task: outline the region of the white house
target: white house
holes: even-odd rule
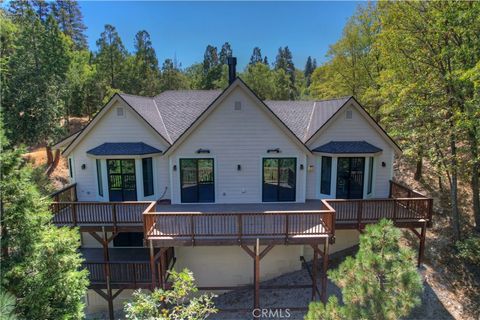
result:
[[[353,97],[319,101],[263,101],[239,78],[233,79],[224,91],[181,90],[164,92],[154,97],[143,97],[116,93],[84,129],[56,144],[68,161],[71,181],[75,183],[78,201],[107,203],[130,201],[157,201],[171,205],[158,205],[153,211],[177,214],[219,212],[263,212],[287,210],[293,212],[326,209],[321,207],[320,199],[389,199],[394,156],[401,152],[400,148]],[[199,227],[190,227],[198,231],[200,236],[182,236],[181,242],[172,242],[176,236],[162,229],[156,219],[159,232],[170,237],[153,237],[153,246],[174,248],[167,258],[175,258],[175,268],[187,267],[193,271],[200,287],[224,287],[252,283],[251,262],[246,246],[253,245],[256,251],[267,247],[259,274],[262,280],[301,268],[300,256],[310,259],[316,254],[311,244],[287,241],[292,245],[277,245],[270,247],[268,242],[254,242],[254,238],[267,237],[267,233],[238,236],[238,243],[230,242],[202,245]],[[106,235],[110,258],[116,254],[134,260],[148,259],[148,249],[142,248],[145,244],[144,226],[121,229],[117,217],[105,223],[92,218],[81,225],[78,215],[73,223],[81,227],[83,248],[101,248],[102,236]],[[358,241],[357,218],[349,220],[349,227],[342,228],[337,215],[337,226],[326,254],[352,246]],[[88,297],[89,308],[94,311],[106,304],[93,290]],[[86,255],[87,261],[105,261],[100,251]],[[96,286],[97,291],[106,289],[106,296],[112,297],[111,288]],[[180,220],[175,223],[182,226],[191,220]],[[74,214],[87,212],[78,206]],[[218,232],[220,239],[226,230]],[[120,204],[115,207],[117,216]],[[105,208],[95,203],[96,208]]]

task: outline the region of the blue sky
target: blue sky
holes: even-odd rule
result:
[[[354,12],[358,2],[129,2],[105,2],[79,1],[87,28],[88,43],[91,49],[96,50],[96,42],[106,23],[115,26],[128,50],[133,52],[133,42],[136,31],[144,29],[150,33],[155,50],[160,61],[176,56],[178,61],[185,67],[202,60],[205,48],[209,43],[220,48],[225,41],[230,42],[241,70],[247,64],[254,46],[260,46],[263,55],[267,55],[270,62],[274,61],[278,47],[288,45],[292,52],[295,65],[302,70],[309,54],[319,62],[324,61],[329,46],[339,38],[346,21]]]

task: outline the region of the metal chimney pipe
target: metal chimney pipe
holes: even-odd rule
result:
[[[237,61],[236,57],[228,57],[227,60],[228,65],[229,69],[229,84],[231,84],[235,81],[236,77],[236,67]]]

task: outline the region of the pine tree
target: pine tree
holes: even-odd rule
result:
[[[111,88],[118,89],[122,87],[122,76],[124,72],[124,68],[127,55],[127,52],[114,26],[107,24],[99,39],[96,42],[98,49],[96,56],[95,62],[99,74],[102,80]]]
[[[64,84],[70,61],[70,51],[67,39],[60,31],[53,17],[49,16],[44,26],[34,12],[29,10],[19,23],[20,29],[18,36],[15,41],[15,49],[9,59],[8,70],[16,70],[5,80],[8,90],[5,94],[3,103],[4,109],[4,120],[9,130],[8,134],[14,143],[26,143],[32,145],[53,140],[61,133],[60,120],[64,113],[64,106],[65,91]]]
[[[251,64],[247,65],[245,72],[242,74],[242,78],[253,91],[263,100],[268,99],[272,99],[275,97],[274,92],[275,92],[274,81],[274,73],[270,69],[268,65],[264,64],[260,62],[260,63]]]
[[[75,45],[76,49],[87,49],[87,44],[86,36],[84,33],[87,28],[86,27],[83,22],[83,16],[78,3],[76,0],[58,0],[52,3],[52,10],[61,30],[68,36],[72,39]],[[36,0],[34,2],[45,3],[43,0]]]
[[[268,66],[269,64],[267,56],[264,56],[263,63]]]
[[[254,47],[253,52],[250,58],[250,64],[252,65],[260,62],[261,64],[263,61],[261,51],[262,50],[258,47]]]
[[[217,88],[216,84],[222,77],[222,64],[220,63],[216,47],[208,45],[205,51],[203,63],[203,72],[202,89],[213,89]]]
[[[283,70],[288,76],[290,81],[288,99],[294,100],[298,94],[296,90],[295,81],[296,79],[295,68],[291,51],[289,50],[288,46],[283,48],[281,47],[279,48],[275,63],[275,70],[280,71],[278,70]],[[279,75],[280,80],[284,75]]]
[[[401,233],[399,229],[395,228],[390,220],[383,219],[375,225],[369,225],[360,237],[360,246],[355,258],[349,257],[336,269],[329,272],[329,278],[341,289],[344,305],[340,306],[336,297],[331,297],[326,305],[319,302],[312,302],[309,307],[309,311],[306,320],[329,319],[333,320],[340,319],[377,319],[394,320],[407,316],[415,306],[419,305],[421,301],[420,297],[422,290],[422,280],[415,266],[414,252],[410,248],[402,247],[399,243]]]
[[[159,90],[160,74],[157,57],[148,32],[143,30],[136,34],[134,43],[135,51],[134,55],[127,63],[129,69],[128,76],[128,85],[122,88],[128,92],[135,94],[152,96],[158,94]]]
[[[167,90],[171,90],[188,89],[187,80],[182,72],[177,68],[175,66],[174,62],[170,59],[166,59],[162,65],[160,85],[160,90],[163,91]]]
[[[311,76],[313,72],[315,69],[316,62],[314,59],[315,63],[315,65],[310,56],[308,56],[305,67],[304,71],[304,75],[306,80],[306,84],[308,88],[309,87],[311,82]]]
[[[228,57],[232,57],[233,53],[231,46],[228,42],[225,42],[222,46],[219,57],[219,62],[222,64],[227,64],[227,61]]]
[[[80,271],[82,259],[77,250],[80,244],[80,237],[78,231],[70,228],[58,228],[51,224],[51,214],[48,210],[48,202],[39,193],[32,178],[32,169],[25,164],[22,155],[24,150],[10,147],[0,126],[0,141],[2,148],[0,155],[0,161],[2,165],[0,184],[1,202],[1,231],[0,236],[1,249],[0,279],[2,283],[2,288],[13,294],[18,299],[14,310],[20,319],[83,319],[83,301],[88,285],[87,270]]]

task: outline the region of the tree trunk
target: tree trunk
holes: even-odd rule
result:
[[[451,163],[451,184],[450,189],[451,201],[451,205],[452,223],[454,238],[455,241],[461,240],[461,236],[458,205],[458,180],[457,157],[456,136],[454,132],[450,133]],[[453,130],[455,128],[450,128]]]
[[[422,177],[423,161],[423,157],[421,156],[417,159],[416,166],[416,170],[414,175],[414,179],[417,181],[419,181]]]
[[[47,163],[47,166],[50,166],[53,162],[53,157],[52,150],[50,146],[46,146]]]
[[[468,136],[469,136],[470,147],[470,151],[473,162],[472,166],[471,179],[472,198],[474,218],[475,218],[475,229],[480,233],[480,162],[478,152],[478,142],[476,138],[475,130],[469,130]]]

